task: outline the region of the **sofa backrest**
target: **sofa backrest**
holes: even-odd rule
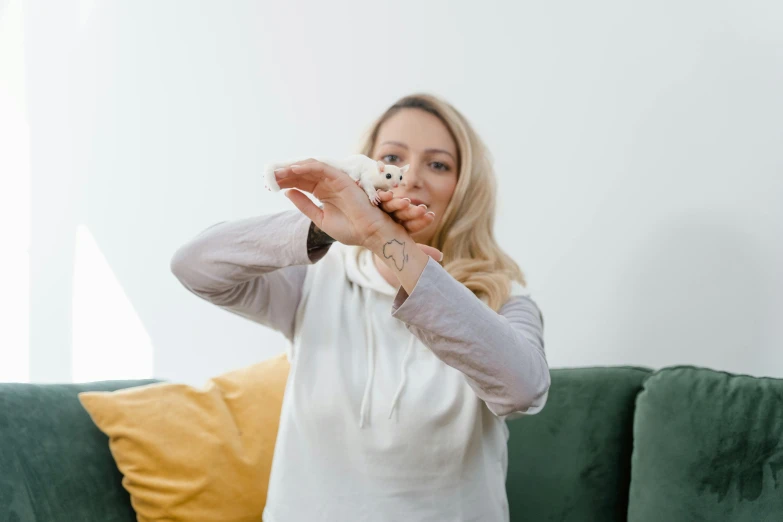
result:
[[[783,380],[740,376],[691,367],[666,368],[653,374],[641,368],[608,367],[552,370],[552,385],[546,407],[539,414],[509,421],[509,463],[507,487],[511,521],[561,522],[604,521],[783,521]],[[76,396],[83,391],[111,391],[158,381],[116,381],[69,385],[0,384],[0,521],[17,522],[76,520],[83,522],[135,522],[136,518],[104,434],[98,430]]]
[[[647,380],[638,398],[634,426],[634,446],[629,512],[629,522],[730,522],[770,522],[783,520],[783,379],[752,377],[693,367],[670,367],[657,372]]]
[[[151,383],[156,381],[116,381],[66,385],[0,384],[0,520],[12,522],[46,522],[57,520],[88,522],[136,522],[136,516],[131,506],[129,496],[121,484],[122,477],[109,450],[108,439],[94,424],[78,400],[77,394],[83,391],[109,391]]]
[[[551,369],[552,382],[546,407],[538,414],[509,421],[509,464],[507,490],[512,521],[561,522],[575,522],[594,521],[609,522],[626,520],[630,474],[635,399],[650,371],[642,368],[610,367],[606,368]]]

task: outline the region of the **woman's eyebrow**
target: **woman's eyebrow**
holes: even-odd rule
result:
[[[432,153],[443,153],[449,155],[455,162],[457,158],[454,158],[453,154],[445,150],[441,149],[429,148],[430,149],[425,149],[425,152]]]
[[[408,146],[405,144],[400,142],[394,141],[386,141],[381,144],[382,145],[384,145],[389,144],[398,146],[403,148],[408,149]]]
[[[457,161],[453,154],[447,151],[442,149],[433,148],[429,148],[424,151],[428,153],[443,153],[451,156],[454,161]],[[380,145],[385,145],[389,144],[398,146],[405,149],[410,148],[405,144],[400,142],[394,141],[385,141]]]

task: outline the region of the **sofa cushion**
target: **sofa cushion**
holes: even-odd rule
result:
[[[622,521],[626,519],[632,445],[632,431],[635,399],[650,371],[641,368],[610,367],[604,368],[555,369],[551,371],[552,382],[547,405],[539,414],[509,421],[509,468],[507,484],[511,520],[545,522]]]
[[[677,367],[661,370],[648,379],[638,400],[634,429],[635,441],[629,511],[629,520],[633,522],[659,521],[676,522],[711,521],[753,522],[783,520],[783,379],[756,378],[691,367]]]
[[[66,385],[0,384],[0,520],[11,522],[47,522],[58,520],[89,522],[135,522],[136,518],[128,494],[121,485],[121,476],[109,450],[107,437],[98,430],[76,396],[82,391],[109,391],[147,384],[154,381],[115,381]]]
[[[109,393],[83,393],[78,397],[99,428],[109,435],[109,446],[120,470],[124,474],[123,485],[131,494],[131,501],[139,521],[259,522],[263,513],[282,404],[289,368],[287,357],[283,354],[254,365],[229,372],[211,379],[203,389],[175,383],[164,383]]]

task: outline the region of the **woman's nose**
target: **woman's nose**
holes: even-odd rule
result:
[[[404,173],[402,180],[400,184],[404,186],[409,187],[418,186],[420,181],[417,176],[416,169],[410,167],[408,171]]]

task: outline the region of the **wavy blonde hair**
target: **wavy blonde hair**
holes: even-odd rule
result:
[[[457,146],[458,180],[454,192],[430,244],[444,253],[443,265],[447,272],[463,284],[496,312],[509,299],[512,280],[525,285],[525,278],[519,266],[498,245],[494,236],[494,226],[496,203],[496,179],[488,150],[465,117],[447,102],[429,94],[415,94],[401,98],[384,112],[371,126],[361,146],[361,152],[368,156],[372,154],[381,125],[396,112],[405,109],[423,110],[439,118],[449,131]]]

